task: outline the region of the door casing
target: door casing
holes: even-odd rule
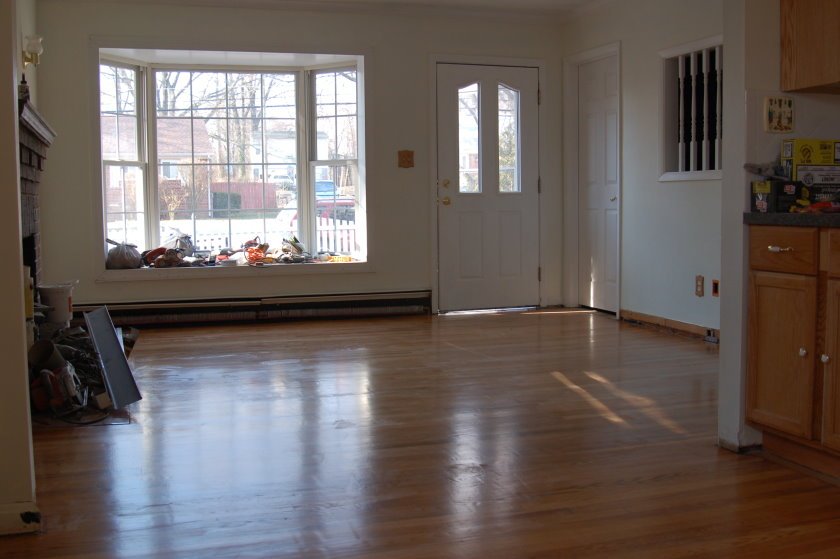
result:
[[[542,175],[542,161],[546,161],[547,129],[545,123],[546,89],[543,78],[546,74],[546,65],[542,60],[522,58],[494,57],[451,55],[431,55],[429,65],[429,92],[430,104],[429,121],[430,125],[429,146],[429,199],[431,232],[430,261],[432,265],[430,271],[430,284],[432,288],[432,312],[439,312],[439,259],[438,255],[439,239],[437,208],[437,175],[438,169],[437,146],[437,65],[441,63],[475,65],[533,67],[539,69],[542,102],[538,109],[539,137],[538,171],[545,189],[545,181]],[[544,271],[539,287],[541,307],[546,304],[544,293],[546,284],[545,263],[545,250],[546,228],[542,203],[538,209],[540,226],[539,233],[539,265]]]
[[[563,173],[564,192],[563,197],[564,231],[563,250],[563,305],[570,307],[580,306],[579,291],[579,200],[578,185],[579,175],[578,164],[579,152],[577,144],[579,126],[578,109],[578,70],[581,65],[613,56],[617,57],[618,71],[618,164],[619,168],[618,221],[618,252],[617,273],[618,281],[616,297],[617,307],[616,318],[620,318],[621,308],[621,262],[622,218],[621,205],[623,192],[622,103],[622,87],[621,44],[617,42],[566,57],[563,66],[563,153],[564,166]]]

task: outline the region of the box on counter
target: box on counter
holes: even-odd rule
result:
[[[840,164],[840,140],[834,139],[788,139],[782,141],[782,151],[781,158],[783,163],[789,161],[789,166],[800,165],[836,165]]]
[[[792,208],[801,207],[803,202],[807,205],[810,192],[807,187],[800,182],[775,180],[752,181],[751,211],[761,213],[785,213],[790,212]]]
[[[799,164],[792,167],[791,179],[795,181],[799,181],[808,186],[827,185],[840,185],[840,165],[811,165]]]
[[[810,203],[825,202],[840,202],[840,184],[815,184],[809,187],[810,193],[809,199]]]
[[[817,184],[809,186],[800,181],[766,180],[768,181],[753,181],[751,187],[752,192],[751,201],[751,211],[761,213],[785,213],[805,210],[809,205],[821,202],[840,202],[840,184]]]

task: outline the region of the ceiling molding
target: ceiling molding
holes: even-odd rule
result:
[[[579,11],[589,9],[589,4],[601,5],[614,0],[556,0],[556,4],[551,7],[543,7],[543,2],[538,6],[522,7],[522,3],[516,0],[510,0],[502,5],[490,6],[486,5],[474,6],[463,0],[450,0],[449,5],[441,5],[440,1],[420,0],[407,0],[403,2],[389,2],[383,0],[117,0],[68,0],[72,2],[85,3],[127,5],[164,5],[176,7],[208,7],[234,9],[279,10],[301,12],[358,14],[373,14],[412,17],[460,17],[485,20],[506,21],[513,19],[520,22],[531,23],[563,22],[574,18]]]

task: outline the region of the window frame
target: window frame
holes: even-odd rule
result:
[[[150,193],[148,189],[149,177],[147,132],[144,120],[146,96],[146,75],[140,65],[122,60],[106,60],[104,65],[133,71],[135,75],[135,124],[137,132],[135,138],[137,145],[137,159],[133,160],[123,159],[104,159],[103,154],[103,147],[101,141],[101,124],[102,120],[101,101],[101,85],[100,81],[102,61],[97,66],[97,86],[96,90],[97,102],[97,121],[99,125],[98,143],[99,149],[98,153],[100,174],[100,187],[102,199],[102,217],[103,241],[107,236],[108,219],[107,196],[105,188],[105,179],[108,169],[114,168],[131,167],[139,169],[142,176],[142,185],[144,200],[142,211],[135,211],[134,214],[142,214],[142,226],[145,238],[148,239],[148,229],[150,221],[150,212],[148,202]],[[124,205],[125,195],[125,187],[123,187],[123,210],[115,213],[122,214],[124,224],[126,213]],[[117,112],[116,117],[117,144],[119,147],[119,118]]]
[[[718,156],[715,161],[716,168],[703,170],[680,170],[672,168],[673,152],[679,148],[669,144],[674,128],[680,124],[674,120],[674,114],[679,120],[679,101],[674,94],[673,84],[667,77],[669,73],[669,65],[676,58],[708,49],[716,50],[717,56],[718,76],[717,113],[720,126],[720,135],[716,138],[720,145],[717,153],[722,154],[723,125],[722,100],[722,78],[724,70],[723,44],[723,35],[717,35],[660,51],[660,90],[661,94],[660,105],[660,173],[659,182],[676,182],[722,180],[723,174],[722,157]]]
[[[314,166],[321,164],[352,164],[359,183],[361,218],[356,221],[357,244],[361,250],[352,252],[358,259],[349,263],[332,263],[329,267],[346,268],[348,264],[359,269],[359,264],[368,264],[370,252],[367,242],[367,219],[364,202],[366,186],[360,172],[363,160],[365,138],[364,115],[364,54],[353,54],[355,62],[340,62],[307,66],[198,64],[182,64],[130,61],[101,52],[98,46],[96,54],[97,76],[101,65],[128,67],[136,72],[138,86],[137,105],[138,150],[142,155],[140,165],[143,169],[145,205],[143,209],[146,241],[151,248],[160,244],[160,205],[158,189],[159,169],[157,163],[157,121],[155,72],[163,70],[198,71],[213,71],[237,73],[286,73],[295,75],[296,91],[297,160],[298,234],[314,256],[317,248],[314,181]],[[356,99],[357,155],[353,160],[315,160],[310,138],[314,138],[318,122],[314,119],[315,105],[314,88],[310,87],[310,75],[313,81],[315,73],[333,71],[352,68],[357,74]],[[102,172],[99,183],[102,201],[102,238],[107,237],[106,205],[104,186],[105,161],[102,157],[101,130],[97,130],[97,156]],[[127,270],[105,270],[110,279],[128,279]],[[166,277],[184,271],[188,272],[207,268],[179,268],[167,271]],[[97,101],[96,119],[100,119],[100,86],[93,91]],[[239,275],[235,269],[227,268],[224,275]],[[105,253],[101,261],[104,268]],[[281,265],[282,269],[293,268]]]
[[[316,185],[318,181],[316,174],[316,167],[322,167],[349,166],[358,183],[360,180],[359,163],[363,140],[357,142],[355,158],[320,159],[318,151],[318,136],[317,93],[315,84],[318,74],[336,73],[346,70],[353,69],[356,73],[357,78],[356,91],[356,118],[357,140],[361,138],[359,132],[362,122],[360,113],[364,111],[361,101],[361,72],[358,64],[354,66],[343,64],[334,66],[305,69],[306,94],[308,103],[306,110],[310,126],[307,132],[306,146],[307,150],[306,181],[309,186],[309,193],[304,197],[311,210],[304,213],[305,219],[301,227],[306,225],[312,248],[316,248],[318,236],[317,192]],[[357,245],[360,238],[365,239],[364,235],[360,236],[357,225]],[[361,184],[356,185],[361,189]]]

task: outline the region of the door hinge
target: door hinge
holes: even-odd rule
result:
[[[538,177],[538,194],[542,193],[541,192],[541,177]]]
[[[538,267],[538,282],[541,282],[541,267]]]
[[[537,101],[538,105],[541,105],[541,88],[538,87],[537,96]]]

